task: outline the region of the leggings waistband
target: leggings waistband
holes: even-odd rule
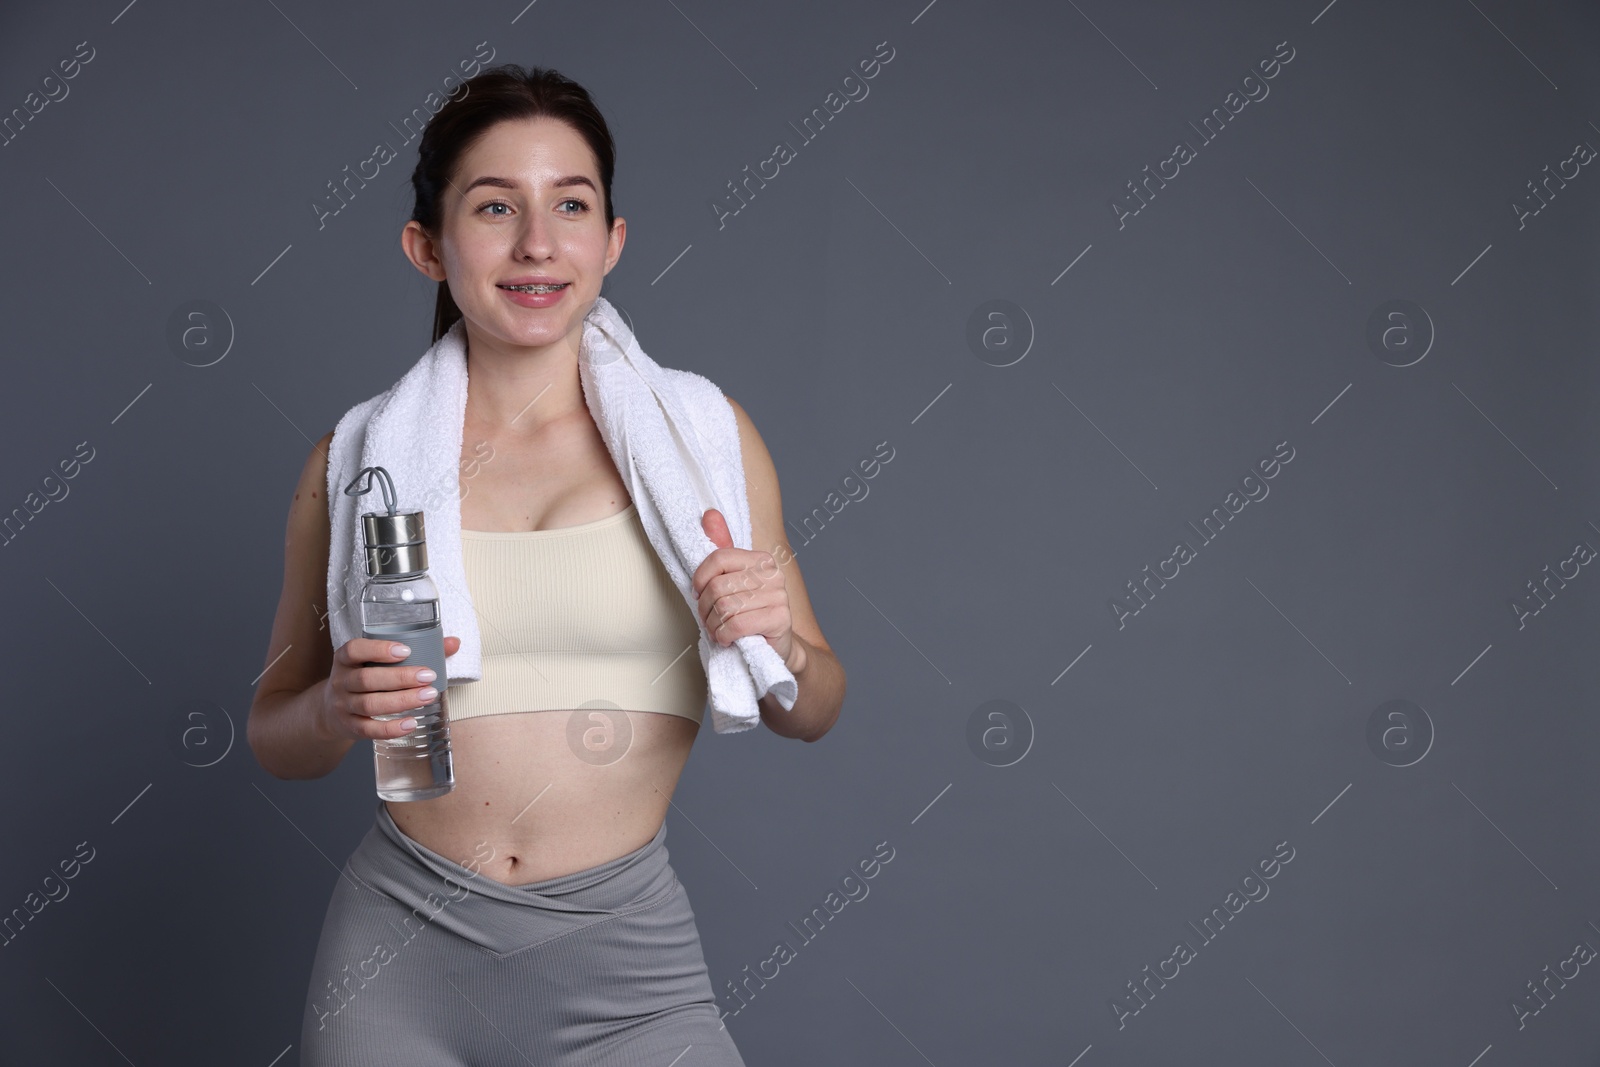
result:
[[[367,887],[404,905],[412,912],[400,920],[406,925],[431,925],[502,955],[530,948],[597,922],[659,903],[677,884],[665,843],[665,820],[650,842],[626,854],[579,871],[524,885],[503,884],[436,852],[402,832],[379,799],[375,822],[345,864],[351,875]]]

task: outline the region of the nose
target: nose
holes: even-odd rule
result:
[[[518,258],[530,260],[541,260],[550,258],[554,250],[553,246],[552,229],[549,222],[534,212],[524,216],[525,221],[518,232],[513,252]]]

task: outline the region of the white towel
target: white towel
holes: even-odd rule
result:
[[[700,374],[661,366],[643,352],[632,332],[608,300],[599,296],[584,322],[578,367],[584,399],[617,469],[628,479],[632,499],[651,545],[698,620],[700,612],[689,579],[715,545],[704,532],[700,518],[708,507],[724,515],[735,548],[751,548],[752,533],[736,417],[719,388]],[[464,321],[459,321],[391,388],[351,408],[336,425],[330,450],[327,492],[331,515],[328,599],[333,647],[360,636],[359,595],[367,576],[358,514],[384,510],[378,489],[356,498],[343,491],[364,467],[383,466],[394,482],[398,511],[424,510],[429,572],[439,590],[444,634],[461,638],[460,649],[446,660],[448,683],[481,679],[481,642],[461,555],[459,475],[468,380]],[[758,699],[771,691],[785,710],[793,709],[798,682],[762,635],[746,635],[727,647],[712,641],[701,619],[699,653],[706,675],[715,733],[735,733],[759,723]]]

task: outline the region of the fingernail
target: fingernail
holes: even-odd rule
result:
[[[418,696],[419,701],[424,704],[431,702],[438,697],[438,692],[434,687],[428,686],[419,691]]]
[[[401,722],[402,730],[409,732],[415,728],[417,724],[417,720],[414,718],[407,718]]]
[[[410,655],[410,650],[408,646],[399,643],[391,644],[391,654],[397,657],[404,657]]]
[[[430,668],[423,668],[417,674],[416,679],[420,682],[432,682],[436,677],[436,673]]]

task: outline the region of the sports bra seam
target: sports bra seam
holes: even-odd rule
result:
[[[545,535],[580,534],[587,530],[620,520],[635,510],[635,505],[631,502],[623,510],[600,519],[568,526],[537,530],[521,531],[490,531],[471,529],[462,527],[461,532],[464,536],[479,535],[487,535],[491,538],[521,538]]]
[[[584,649],[526,649],[509,652],[482,652],[483,658],[535,655],[626,655],[669,656],[677,657],[683,654],[683,650],[672,652],[661,650],[627,650],[605,649],[598,650]]]
[[[478,712],[457,716],[455,721],[463,721],[474,718],[511,714],[533,714],[549,712],[569,712],[607,709],[551,707],[552,708],[522,708],[507,710]],[[687,714],[683,712],[658,709],[624,708],[619,710],[628,713],[667,715],[703,723],[704,719],[703,708],[700,714]]]

